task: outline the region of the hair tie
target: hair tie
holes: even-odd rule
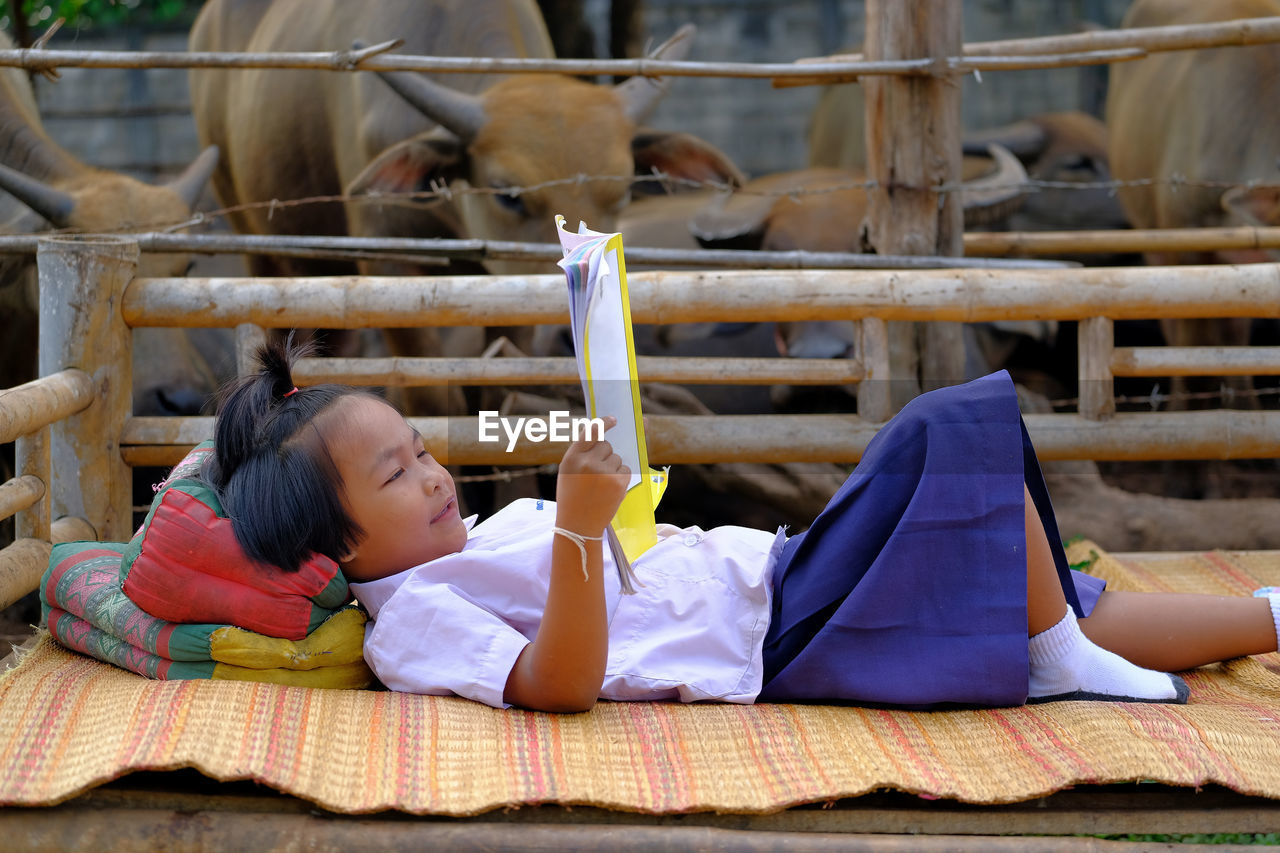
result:
[[[286,399],[292,395],[298,393],[299,389],[296,385],[291,390],[287,392],[282,395],[282,399]]]

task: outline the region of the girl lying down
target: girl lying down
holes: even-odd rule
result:
[[[215,430],[215,457],[205,476],[219,492],[245,552],[282,572],[292,572],[312,552],[336,559],[372,619],[365,637],[365,659],[388,689],[427,694],[457,694],[495,706],[566,712],[588,710],[597,700],[824,701],[920,708],[1082,700],[1185,703],[1189,689],[1173,672],[1234,657],[1277,650],[1278,595],[1251,597],[1106,591],[1104,582],[1069,569],[1040,469],[1018,410],[1013,384],[1005,372],[923,394],[880,429],[852,474],[806,531],[795,535],[731,526],[707,530],[659,525],[659,541],[635,561],[639,593],[623,597],[603,534],[625,492],[630,474],[605,439],[571,443],[559,467],[555,500],[520,499],[481,522],[460,516],[454,482],[402,416],[380,397],[338,384],[296,388],[290,372],[299,351],[277,342],[260,351],[261,371],[224,388]]]

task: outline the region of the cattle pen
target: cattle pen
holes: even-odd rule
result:
[[[1117,411],[1115,377],[1280,375],[1280,347],[1129,347],[1115,344],[1116,321],[1230,317],[1280,319],[1280,264],[1112,268],[949,265],[970,242],[988,252],[1036,252],[1036,236],[960,234],[945,177],[927,171],[921,150],[912,181],[886,150],[881,164],[920,193],[914,205],[896,204],[897,225],[872,225],[884,254],[933,256],[932,269],[831,269],[799,256],[800,267],[639,271],[629,274],[633,318],[638,324],[850,320],[858,331],[856,359],[639,358],[641,382],[732,385],[831,384],[854,386],[858,414],[653,415],[645,417],[650,459],[655,465],[748,462],[853,462],[894,409],[887,390],[901,378],[891,358],[890,329],[899,322],[936,326],[1009,320],[1079,322],[1076,411],[1027,414],[1028,431],[1044,460],[1280,459],[1280,412],[1271,410]],[[194,444],[212,437],[212,417],[135,417],[130,406],[132,330],[149,327],[234,329],[248,343],[270,329],[563,325],[568,316],[562,275],[144,278],[135,274],[142,247],[181,245],[179,235],[65,235],[32,238],[19,250],[36,253],[40,291],[40,379],[0,393],[0,444],[16,443],[17,475],[0,486],[0,519],[15,518],[16,540],[0,551],[0,609],[36,589],[54,543],[83,539],[124,542],[133,532],[132,467],[174,465]],[[1273,832],[1280,828],[1277,800],[1224,789],[1131,789],[1089,784],[1023,802],[977,807],[961,802],[924,803],[906,791],[875,790],[828,809],[793,809],[755,815],[704,813],[638,814],[586,806],[501,809],[458,821],[316,820],[307,803],[265,799],[245,783],[212,784],[194,775],[184,781],[195,793],[167,792],[164,776],[88,794],[54,809],[7,808],[0,818],[22,840],[57,839],[52,823],[64,819],[81,844],[105,809],[128,810],[131,823],[115,836],[145,843],[160,833],[227,846],[302,837],[343,847],[359,843],[461,849],[540,843],[560,849],[651,849],[727,845],[771,850],[770,833],[787,833],[788,850],[845,849],[852,833],[865,849],[1097,849],[1095,840],[1068,833]],[[308,359],[299,374],[304,382],[338,381],[389,387],[573,385],[578,373],[569,357]],[[477,440],[476,417],[415,417],[410,420],[447,465],[528,466],[556,462],[564,445],[520,442],[512,452]],[[981,55],[957,44],[922,58],[876,57],[880,68],[845,58],[804,67],[809,75],[930,74],[944,87],[947,75],[1020,66],[995,59],[940,68],[933,57]],[[1056,62],[1107,62],[1139,58],[1144,35],[1091,34],[1055,42]],[[1149,50],[1280,39],[1277,21],[1202,28],[1209,34],[1147,35]],[[550,67],[572,73],[732,73],[734,69],[624,62],[584,64],[558,61]],[[440,60],[367,53],[328,61],[337,74],[375,67],[442,68]],[[57,51],[0,52],[0,63],[39,69],[75,63]],[[1198,235],[1199,245],[1273,245],[1274,236],[1254,230]],[[944,331],[932,378],[942,380],[955,370],[954,339]],[[1133,248],[1169,238],[1155,233],[1117,237]],[[97,56],[79,61],[112,68],[137,57]],[[352,240],[340,251],[378,253],[388,247]],[[223,251],[270,251],[228,237]],[[887,119],[908,126],[928,103]],[[941,12],[936,40],[958,39]],[[1001,56],[1032,56],[1037,47],[1001,47]],[[1007,833],[1064,834],[1063,838],[997,838]],[[929,141],[936,148],[957,147],[953,137]],[[906,206],[928,220],[902,218]],[[750,72],[778,77],[779,68]]]

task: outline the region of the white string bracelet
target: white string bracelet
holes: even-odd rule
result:
[[[554,533],[563,536],[576,545],[580,552],[581,556],[581,563],[584,582],[589,581],[589,575],[587,569],[587,554],[585,541],[603,541],[603,536],[586,536],[557,526],[553,528]]]

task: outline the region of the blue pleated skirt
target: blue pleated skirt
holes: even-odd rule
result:
[[[913,708],[1018,705],[1027,699],[1028,680],[1024,482],[1048,534],[1067,602],[1085,617],[1101,592],[1102,582],[1070,570],[1040,468],[1021,417],[1012,380],[1004,370],[974,381],[925,393],[910,402],[876,434],[854,471],[807,531],[788,539],[775,570],[772,620],[764,644],[764,684],[759,701],[829,701]]]

